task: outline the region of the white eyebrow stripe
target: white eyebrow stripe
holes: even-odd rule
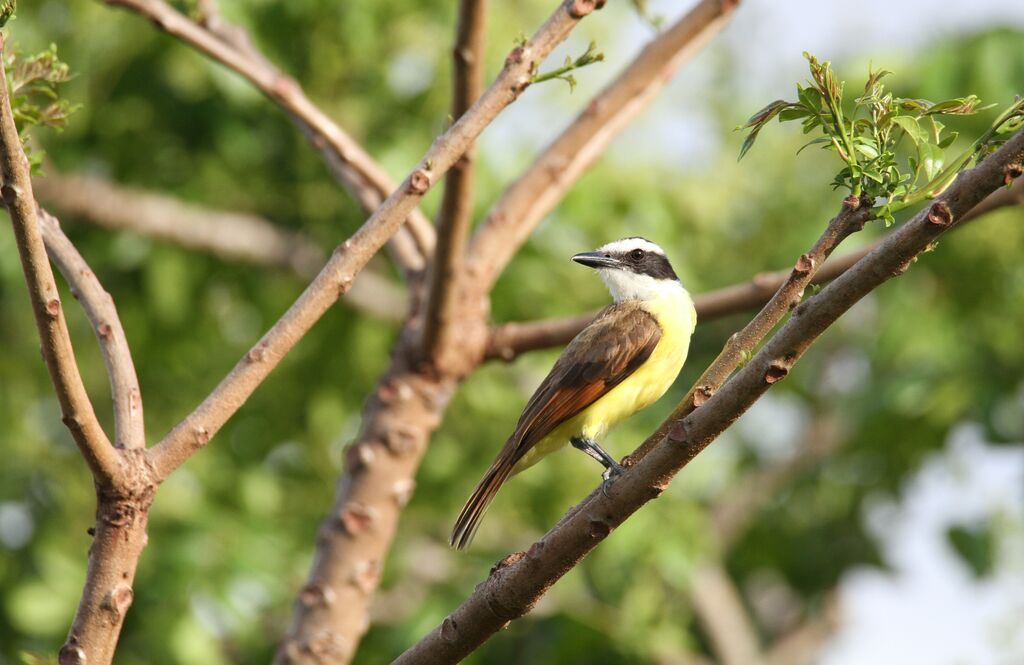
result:
[[[616,254],[623,254],[636,249],[641,249],[645,251],[655,253],[665,257],[665,252],[661,247],[654,243],[642,238],[625,238],[608,243],[600,247],[595,251]]]

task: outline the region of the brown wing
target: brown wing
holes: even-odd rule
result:
[[[633,373],[652,353],[662,334],[656,320],[636,302],[623,302],[606,307],[565,349],[546,378],[528,402],[515,430],[473,493],[457,519],[450,543],[461,550],[468,545],[485,510],[518,461],[535,445],[560,424],[579,413]]]

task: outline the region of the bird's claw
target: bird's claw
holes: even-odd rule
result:
[[[602,493],[607,497],[609,496],[609,488],[617,478],[621,476],[625,471],[621,465],[617,464],[606,468],[602,475],[604,481],[601,486]]]

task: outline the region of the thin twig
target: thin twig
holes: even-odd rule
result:
[[[10,216],[41,342],[43,356],[61,407],[63,419],[90,468],[97,483],[104,486],[113,484],[120,474],[120,459],[100,425],[86,391],[76,362],[61,303],[42,237],[29,172],[29,163],[24,153],[11,108],[5,72],[0,74],[0,171],[4,180],[0,190]],[[3,55],[4,35],[0,32],[0,61]]]
[[[354,139],[311,102],[297,82],[279,70],[254,49],[242,29],[227,24],[220,16],[204,25],[197,24],[162,0],[104,0],[108,5],[125,8],[149,19],[159,28],[236,72],[248,80],[289,115],[311,143],[323,156],[335,177],[351,192],[367,214],[372,214],[395,189],[394,183]],[[416,272],[424,268],[424,258],[433,250],[433,229],[428,219],[415,208],[409,211],[408,226],[409,237],[400,234],[391,246],[396,259],[407,272]]]
[[[677,22],[653,39],[624,70],[589,103],[584,111],[555,139],[520,177],[505,190],[471,240],[467,257],[467,271],[474,286],[485,294],[537,225],[630,122],[641,113],[668,82],[675,71],[723,28],[738,4],[738,0],[703,0]]]
[[[437,224],[437,242],[430,274],[430,284],[423,330],[423,347],[424,357],[438,363],[442,361],[439,355],[441,349],[449,347],[444,341],[449,333],[455,317],[454,307],[456,294],[461,284],[461,266],[472,215],[475,148],[471,147],[452,168],[446,177],[442,201]],[[488,0],[461,0],[453,56],[453,75],[451,113],[452,118],[461,117],[481,94]]]
[[[607,493],[595,490],[526,552],[507,556],[461,605],[435,629],[397,659],[395,663],[451,663],[465,657],[512,620],[528,612],[548,589],[635,511],[660,494],[679,471],[745,412],[770,386],[783,379],[811,344],[849,308],[884,282],[905,272],[920,254],[986,196],[1024,171],[1024,132],[1020,132],[974,168],[961,174],[940,198],[886,238],[876,249],[817,294],[796,308],[793,315],[743,368],[697,409],[682,419],[670,418],[652,438],[648,454],[616,480]]]
[[[494,325],[490,330],[486,359],[510,362],[527,352],[565,345],[583,329],[596,315],[595,311],[585,314],[532,321],[512,322]],[[704,322],[732,315],[765,305],[790,276],[791,269],[756,274],[751,280],[698,295],[693,298],[700,322]],[[984,214],[1007,206],[1024,205],[1024,185],[1017,181],[1010,188],[1002,188],[991,194],[963,218],[957,227]],[[809,284],[820,285],[835,279],[880,244],[880,239],[848,254],[829,258],[813,276]]]
[[[71,291],[80,302],[99,342],[111,385],[116,445],[127,448],[142,448],[146,445],[141,394],[135,369],[125,333],[112,298],[100,283],[86,262],[63,232],[57,219],[41,208],[37,208],[41,232],[47,252],[71,287]]]
[[[51,165],[46,171],[47,175],[33,180],[38,199],[67,215],[79,217],[106,228],[130,231],[176,244],[186,248],[210,253],[224,259],[241,261],[290,271],[305,280],[313,279],[327,258],[325,251],[304,234],[286,229],[254,214],[205,208],[167,195],[117,184],[99,176],[84,174],[58,174]],[[369,266],[343,301],[359,310],[387,320],[400,320],[406,308],[406,298],[402,290]]]
[[[216,0],[197,0],[195,5],[198,23],[246,57],[261,64],[266,67],[273,68],[273,64],[254,46],[247,32],[243,29],[226,21],[220,13]]]

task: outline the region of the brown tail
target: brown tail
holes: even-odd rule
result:
[[[473,492],[457,518],[450,539],[450,545],[456,549],[463,550],[468,547],[472,540],[483,516],[499,489],[511,474],[514,464],[501,455],[488,470]]]

